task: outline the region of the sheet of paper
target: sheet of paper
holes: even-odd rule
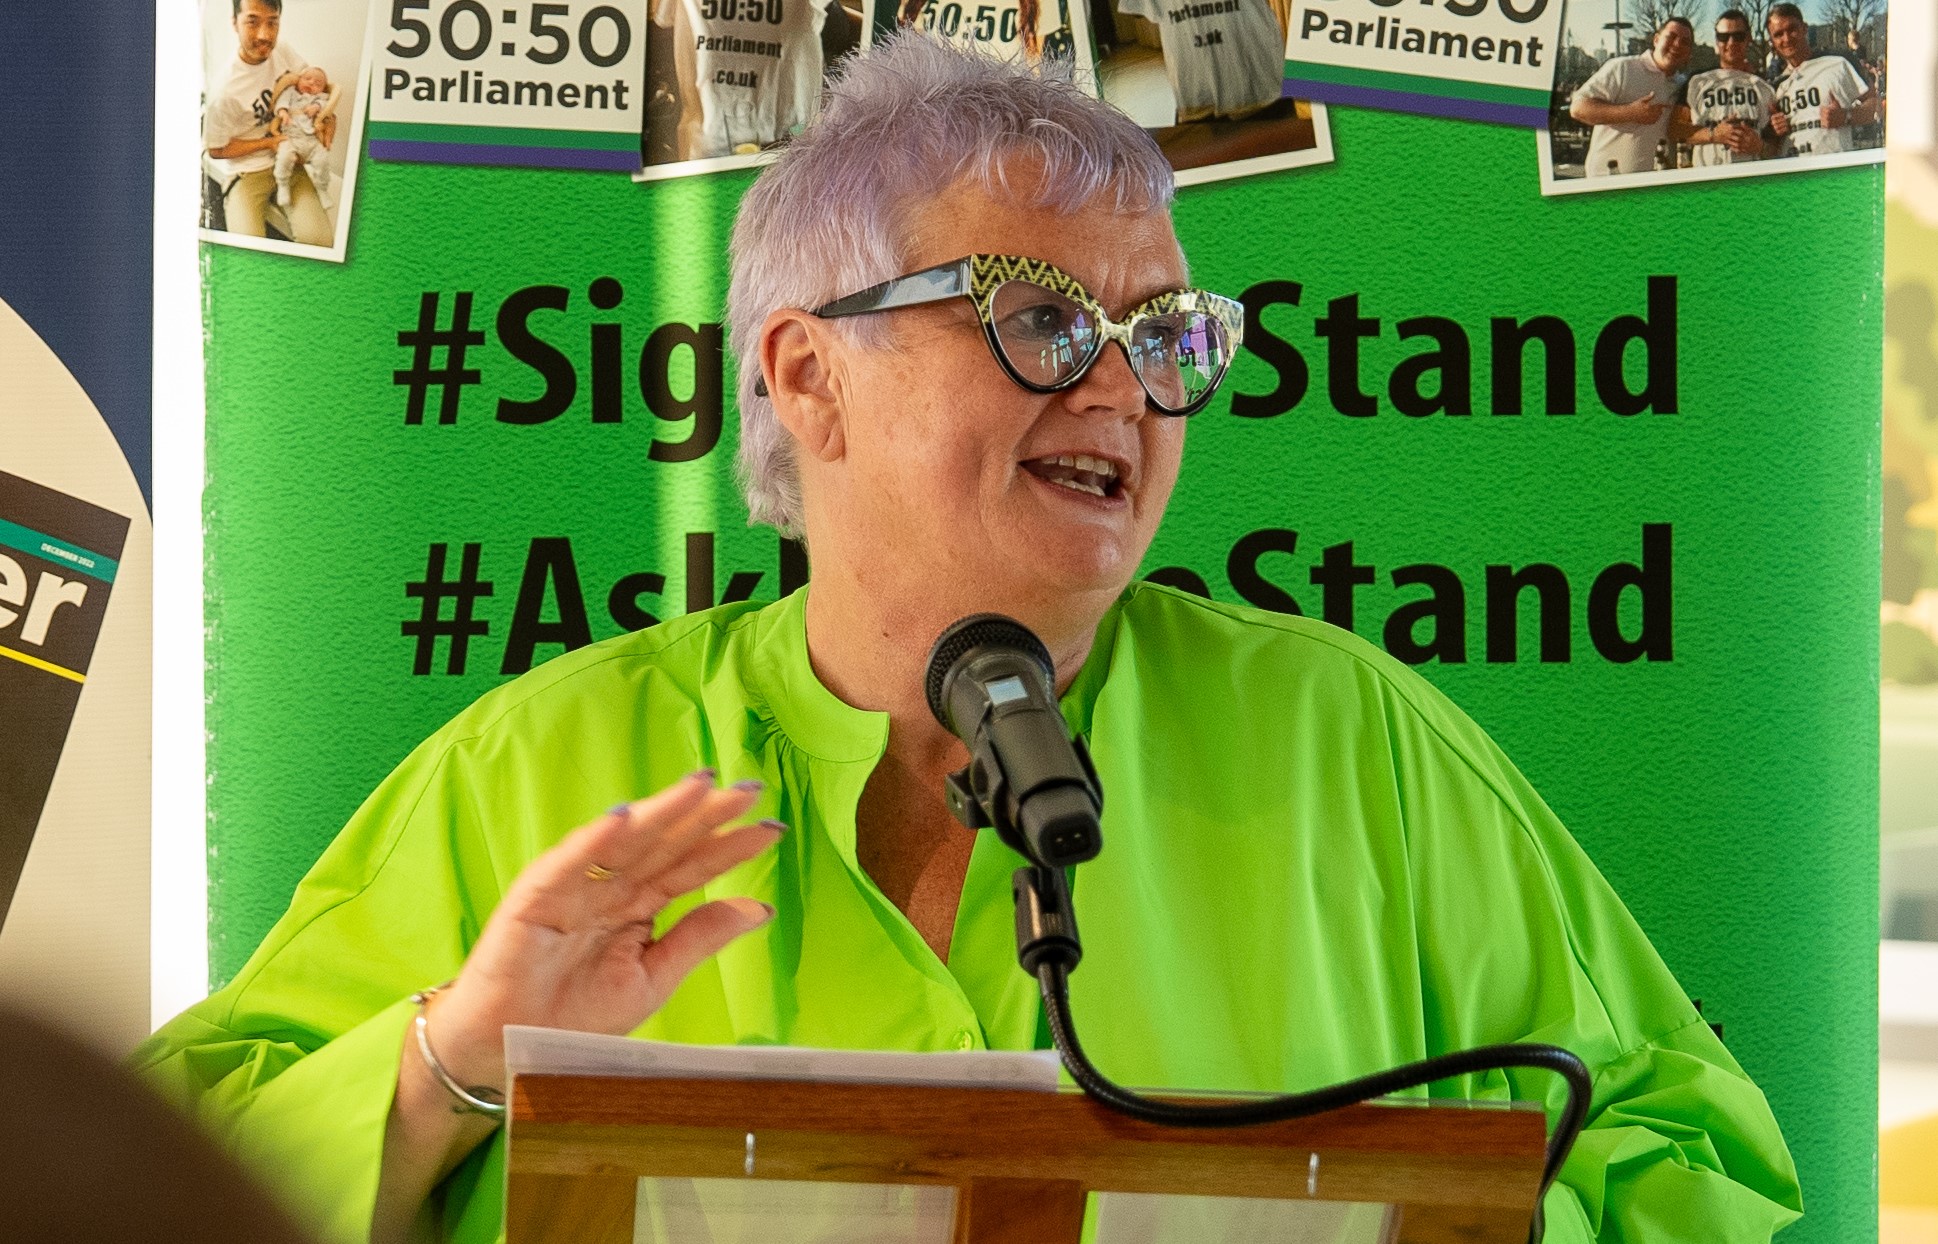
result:
[[[536,1027],[508,1026],[504,1033],[509,1074],[589,1075],[660,1078],[780,1079],[832,1082],[1022,1089],[1048,1092],[1057,1090],[1058,1059],[1054,1051],[982,1051],[927,1053],[831,1050],[780,1046],[697,1046]]]

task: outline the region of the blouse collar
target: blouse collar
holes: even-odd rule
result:
[[[754,641],[755,691],[787,739],[810,756],[834,763],[877,762],[886,749],[889,726],[888,713],[853,708],[825,687],[815,674],[809,658],[805,629],[805,604],[809,587],[804,586],[761,613]],[[1088,735],[1097,696],[1108,676],[1124,600],[1121,596],[1103,616],[1085,663],[1061,699],[1064,716],[1073,731]]]

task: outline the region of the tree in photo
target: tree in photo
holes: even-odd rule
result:
[[[1736,7],[1746,15],[1750,29],[1751,64],[1759,69],[1768,64],[1771,54],[1767,30],[1769,13],[1776,0],[1738,0],[1733,4],[1727,4],[1723,7]]]
[[[1677,17],[1685,19],[1691,23],[1699,42],[1706,36],[1705,13],[1708,7],[1708,0],[1630,0],[1629,4],[1622,6],[1632,26],[1626,33],[1625,41],[1631,52],[1640,53],[1651,46],[1654,33],[1670,18]]]
[[[1881,37],[1886,0],[1823,0],[1826,30],[1819,33],[1813,29],[1813,44],[1822,49],[1843,52],[1851,35],[1863,43],[1870,57],[1876,57],[1876,51],[1868,46],[1871,37]]]

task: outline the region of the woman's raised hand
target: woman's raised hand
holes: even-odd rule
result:
[[[615,1034],[630,1032],[655,1012],[693,968],[737,937],[771,920],[772,908],[749,897],[701,903],[655,939],[654,919],[669,903],[774,844],[785,828],[772,820],[725,829],[753,806],[761,786],[756,780],[719,788],[711,771],[701,771],[646,799],[621,805],[576,830],[524,869],[491,916],[457,980],[431,1003],[430,1034],[437,1056],[462,1084],[504,1087],[502,1028],[511,1023]]]

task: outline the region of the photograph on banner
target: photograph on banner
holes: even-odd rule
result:
[[[1077,4],[1075,14],[1080,80],[1095,83],[1098,94],[1150,131],[1185,185],[1332,161],[1332,149],[1324,106],[1286,96],[1283,78],[1289,0],[1094,0]]]
[[[765,154],[815,120],[827,72],[840,58],[859,49],[865,24],[860,0],[651,0],[647,43],[645,124],[640,166],[633,176],[641,181],[751,166],[769,158]]]
[[[1571,0],[1547,129],[1536,142],[1544,195],[1775,174],[1883,161],[1887,6],[1885,0],[1714,0],[1706,6],[1663,0]]]
[[[1033,64],[1056,60],[1075,62],[1075,21],[1072,8],[1084,0],[864,0],[865,29],[864,50],[896,28],[914,28],[1005,59],[1021,59]]]
[[[204,89],[201,122],[201,235],[206,241],[338,262],[343,260],[363,130],[368,68],[369,0],[211,0],[203,6]]]

